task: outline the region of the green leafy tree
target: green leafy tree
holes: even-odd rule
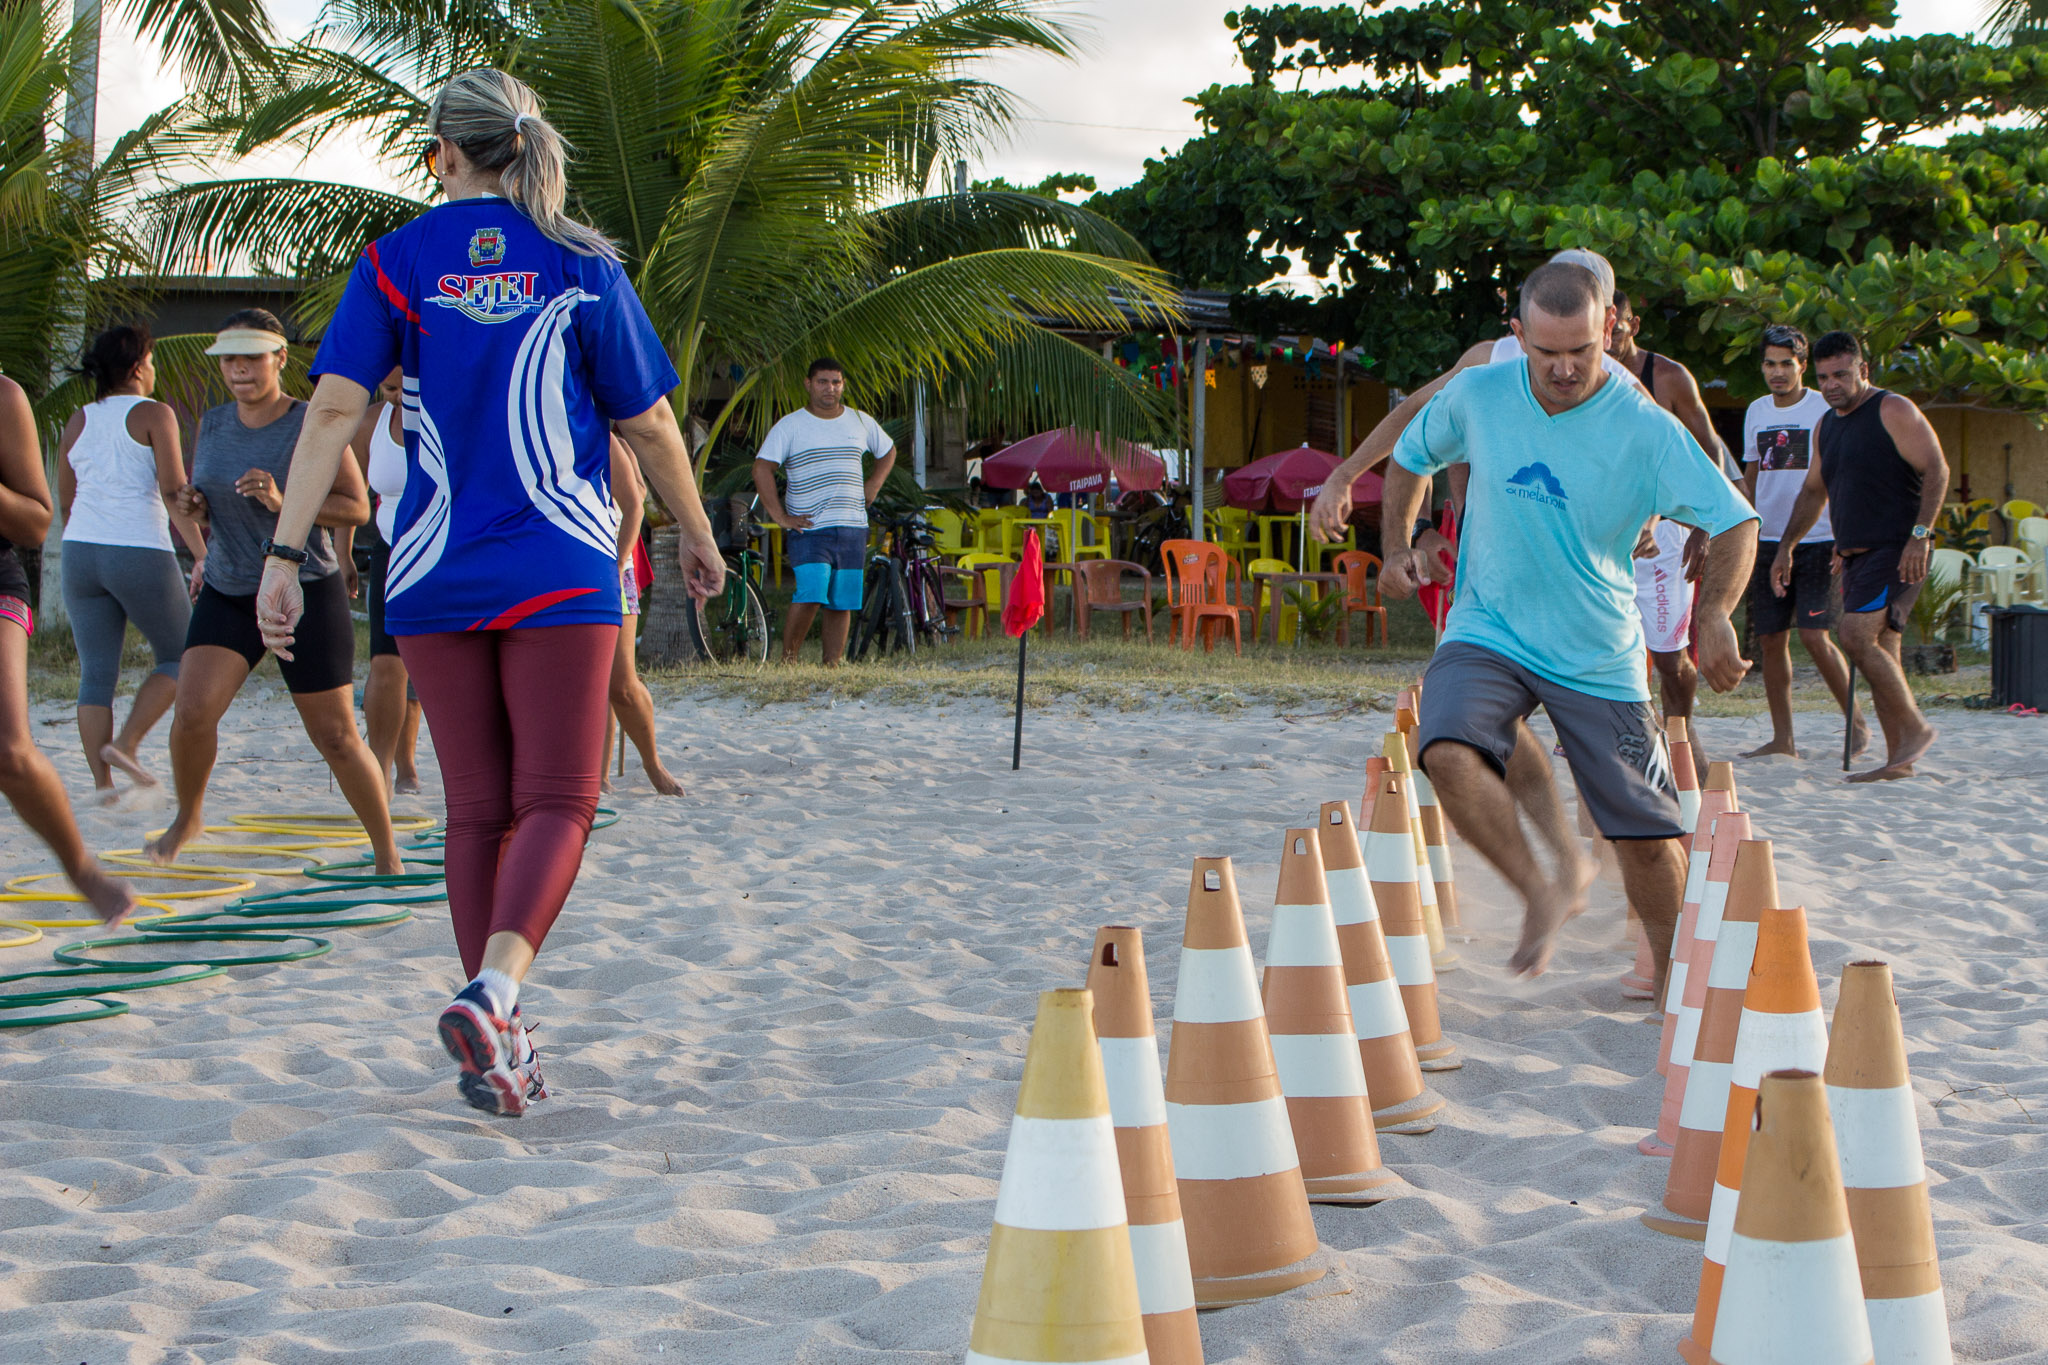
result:
[[[1397,384],[1417,382],[1502,325],[1506,288],[1555,248],[1582,244],[1605,252],[1653,325],[1655,344],[1749,392],[1757,386],[1748,358],[1766,322],[1856,329],[1872,344],[1888,381],[1947,398],[2048,409],[2048,262],[2038,225],[2048,198],[2048,141],[2032,129],[1959,133],[1964,120],[1991,119],[2048,97],[2048,48],[1992,46],[1946,35],[1892,37],[1892,0],[1627,0],[1610,6],[1543,0],[1432,0],[1405,10],[1287,4],[1231,15],[1250,81],[1195,96],[1207,133],[1149,167],[1139,184],[1096,201],[1187,279],[1237,291],[1251,320],[1359,340]],[[1292,253],[1334,286],[1313,302],[1262,289],[1284,273]],[[1282,80],[1296,72],[1357,73],[1355,84],[1292,90]]]
[[[573,147],[571,207],[613,237],[695,400],[731,383],[726,415],[743,412],[757,433],[771,416],[801,403],[803,367],[818,353],[842,359],[869,405],[933,383],[1016,425],[1078,420],[1141,436],[1171,425],[1172,411],[1154,391],[1046,324],[1121,330],[1128,314],[1164,323],[1178,297],[1130,234],[1089,210],[1025,191],[924,196],[938,169],[1007,126],[1011,98],[973,73],[979,60],[1006,49],[1069,53],[1070,38],[1041,1],[625,0],[596,5],[549,0],[333,0],[309,38],[276,54],[266,99],[215,110],[214,127],[234,154],[285,143],[316,154],[344,132],[363,136],[418,196],[314,179],[231,179],[176,186],[155,199],[154,250],[167,269],[224,258],[319,281],[304,309],[317,328],[362,244],[426,208],[428,183],[419,164],[428,99],[450,74],[476,66],[501,66],[532,85]]]

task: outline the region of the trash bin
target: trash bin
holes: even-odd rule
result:
[[[2048,608],[2021,605],[1990,610],[1991,693],[1993,705],[2002,708],[2020,704],[2048,711]]]

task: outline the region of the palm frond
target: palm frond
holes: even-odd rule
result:
[[[146,38],[154,41],[175,59],[191,86],[208,92],[254,92],[276,36],[263,0],[123,0],[121,8]]]
[[[255,273],[300,276],[328,273],[354,260],[367,243],[418,215],[427,205],[388,192],[352,185],[278,178],[255,178],[201,183],[167,189],[151,197],[145,242],[164,273],[208,273],[251,270]]]
[[[1149,256],[1135,238],[1109,220],[1084,207],[1026,192],[945,194],[884,206],[867,215],[879,259],[891,268],[910,269],[961,254],[1006,247],[1063,248],[1127,261],[1149,263]]]

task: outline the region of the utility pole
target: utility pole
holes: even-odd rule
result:
[[[1205,421],[1209,336],[1206,330],[1198,333],[1192,378],[1194,386],[1193,396],[1192,441],[1188,473],[1191,496],[1191,535],[1200,540],[1204,534],[1204,465],[1206,428]]]

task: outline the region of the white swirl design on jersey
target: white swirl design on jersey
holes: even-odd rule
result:
[[[402,426],[416,435],[417,468],[433,486],[425,510],[399,536],[393,548],[384,592],[387,603],[417,583],[438,564],[447,544],[451,515],[450,482],[441,438],[421,399],[417,377],[403,376]]]
[[[564,339],[574,307],[597,297],[573,286],[547,303],[528,329],[515,358],[507,408],[508,435],[514,460],[532,504],[557,528],[609,557],[616,555],[620,512],[609,496],[575,471],[576,452],[563,387],[566,352]]]

